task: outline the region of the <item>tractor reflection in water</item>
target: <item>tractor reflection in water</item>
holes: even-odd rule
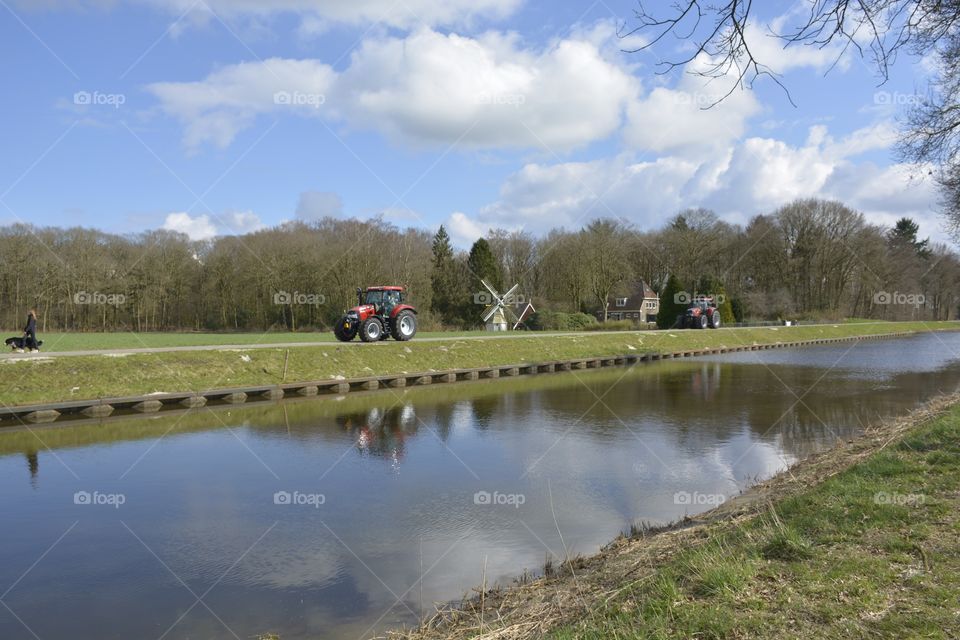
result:
[[[374,408],[365,413],[340,415],[336,422],[354,437],[357,449],[360,454],[390,460],[395,469],[404,458],[406,437],[417,433],[417,418],[412,404],[388,409]]]
[[[720,363],[706,363],[698,370],[694,371],[691,377],[691,391],[698,400],[705,401],[711,400],[716,396],[720,386],[721,368]]]

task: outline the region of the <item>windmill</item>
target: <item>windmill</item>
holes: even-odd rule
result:
[[[515,318],[515,315],[508,302],[519,287],[519,283],[510,288],[506,293],[501,296],[485,279],[480,281],[489,292],[492,297],[492,302],[487,305],[482,315],[482,319],[485,324],[486,331],[506,331],[508,327],[506,315],[508,313]]]

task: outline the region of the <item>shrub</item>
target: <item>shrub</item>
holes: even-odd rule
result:
[[[617,320],[615,321],[599,322],[583,327],[583,330],[588,331],[627,331],[638,330],[641,328],[638,324],[631,320]]]
[[[568,313],[546,310],[544,311],[539,311],[531,315],[528,325],[531,329],[538,330],[577,331],[583,330],[598,324],[596,318],[587,314],[581,313]]]

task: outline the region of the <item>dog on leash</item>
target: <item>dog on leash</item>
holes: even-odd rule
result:
[[[5,340],[5,344],[11,348],[13,352],[23,353],[27,348],[26,344],[27,342],[25,337],[12,337]],[[38,352],[40,347],[43,343],[43,341],[37,341],[36,348],[30,351]]]

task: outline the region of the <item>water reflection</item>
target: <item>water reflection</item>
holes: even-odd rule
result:
[[[710,506],[678,502],[676,495],[729,495],[856,431],[877,417],[902,413],[937,392],[954,390],[960,382],[960,367],[952,352],[960,343],[953,334],[839,347],[742,354],[615,369],[353,395],[337,400],[297,400],[269,405],[207,409],[182,414],[10,432],[0,434],[0,494],[5,526],[0,529],[0,587],[17,583],[4,600],[18,616],[0,608],[0,638],[33,638],[19,618],[44,640],[148,636],[224,638],[274,632],[285,638],[345,638],[415,620],[421,604],[457,598],[482,579],[504,581],[566,551],[591,553],[634,520],[667,521]],[[73,504],[76,491],[122,492],[127,502],[120,509]],[[317,506],[276,503],[277,491],[324,496]],[[49,553],[20,582],[16,580],[49,548]],[[199,595],[210,589],[201,607],[184,584]]]

